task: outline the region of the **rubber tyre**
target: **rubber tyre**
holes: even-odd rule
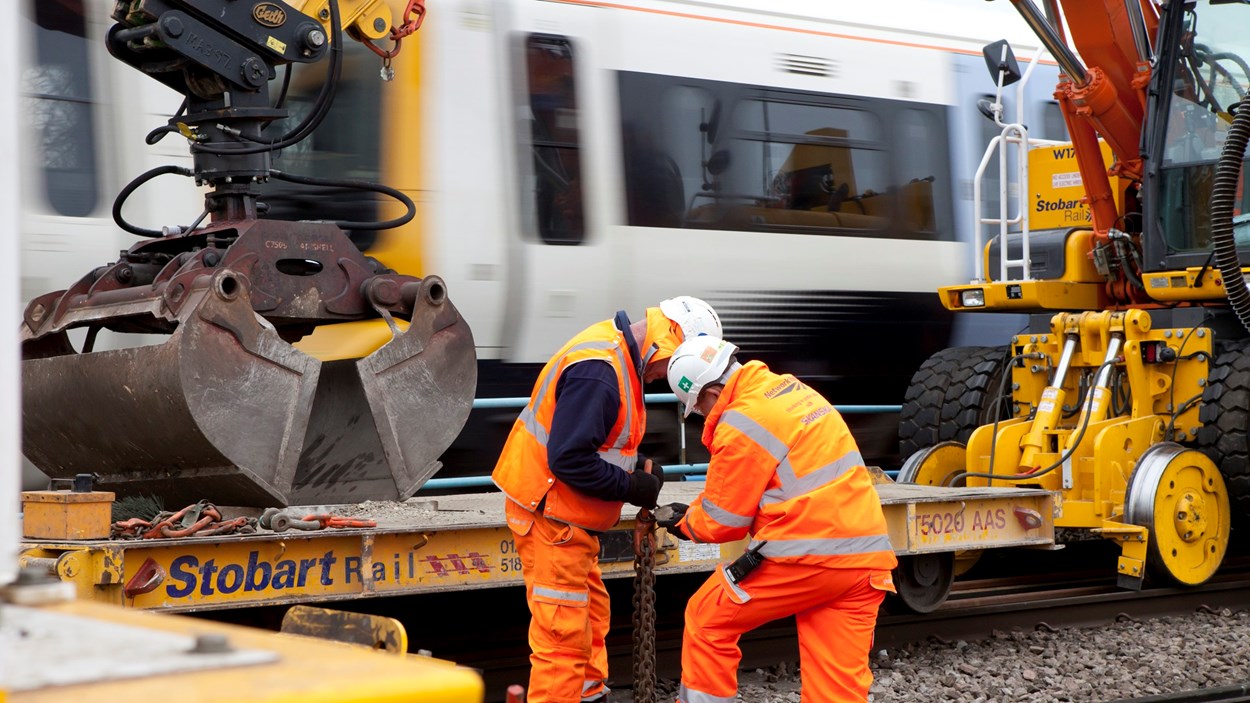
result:
[[[1210,365],[1207,387],[1204,391],[1199,418],[1203,425],[1198,432],[1198,446],[1218,467],[1226,482],[1234,525],[1244,526],[1250,513],[1250,339],[1215,343],[1215,356]]]
[[[918,451],[949,441],[965,443],[977,427],[994,422],[993,397],[1000,389],[1003,376],[1007,371],[1007,349],[1003,347],[955,347],[939,351],[924,362],[911,379],[900,414],[899,453],[901,457],[910,457]],[[999,403],[998,419],[1010,418],[1010,403]]]

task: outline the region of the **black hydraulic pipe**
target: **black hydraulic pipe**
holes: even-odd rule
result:
[[[1241,268],[1234,234],[1233,213],[1237,195],[1237,186],[1247,144],[1250,139],[1250,99],[1242,99],[1233,121],[1228,131],[1216,169],[1210,202],[1211,236],[1215,261],[1224,281],[1224,287],[1230,304],[1243,326],[1250,332],[1250,293]]]
[[[149,170],[135,178],[122,189],[115,198],[112,210],[112,215],[115,222],[119,227],[126,231],[140,236],[156,238],[163,237],[165,232],[159,230],[152,230],[136,226],[127,221],[122,214],[122,207],[131,194],[145,183],[161,175],[174,174],[190,177],[195,174],[188,168],[171,165],[163,165]]]
[[[1044,16],[1030,0],[1011,0],[1011,2],[1043,44],[1056,60],[1065,74],[1080,87],[1088,83],[1087,72],[1080,60],[1064,43]]]
[[[1124,0],[1126,10],[1130,23],[1135,47],[1139,62],[1147,63],[1153,58],[1149,40],[1146,31],[1145,20],[1139,0]]]

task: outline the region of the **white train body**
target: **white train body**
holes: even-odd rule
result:
[[[912,370],[933,351],[953,344],[990,341],[1000,322],[957,323],[936,303],[935,288],[970,277],[972,176],[993,126],[977,113],[976,100],[993,92],[979,49],[989,41],[1007,37],[1026,61],[1036,45],[1010,6],[906,0],[868,3],[749,2],[438,0],[395,64],[397,80],[381,82],[375,57],[361,50],[351,53],[334,114],[310,142],[277,157],[278,167],[330,177],[374,178],[404,190],[419,203],[414,223],[378,238],[369,251],[404,273],[440,275],[473,330],[483,367],[481,395],[526,395],[535,370],[568,336],[622,308],[635,316],[664,297],[689,293],[713,302],[742,351],[806,377],[841,403],[899,403]],[[114,225],[110,212],[114,196],[133,176],[162,163],[190,164],[185,143],[176,133],[149,147],[143,137],[177,110],[181,98],[107,55],[103,40],[113,3],[104,0],[20,1],[24,4],[23,155],[42,169],[25,177],[21,193],[23,298],[64,287],[135,241]],[[203,207],[202,196],[187,179],[161,178],[141,189],[126,205],[125,218],[143,227],[191,223]],[[1044,64],[1027,92],[1023,118],[1048,138],[1063,138],[1051,96],[1056,70]],[[310,219],[340,217],[327,209],[380,208],[361,196],[303,200],[274,197],[274,215]],[[873,211],[874,202],[925,190],[922,224],[902,226],[903,214]],[[859,183],[845,193],[866,217],[849,217],[837,190],[848,166]],[[315,87],[318,68],[296,68],[293,95]],[[545,180],[575,185],[580,197],[555,195]],[[728,154],[719,175],[708,168],[719,150]],[[655,162],[640,161],[642,142],[659,152]],[[560,65],[553,77],[535,65],[548,60]],[[663,200],[683,204],[680,212],[655,208]],[[845,226],[824,226],[838,208]],[[823,154],[817,172],[801,164]],[[823,177],[815,191],[803,170]],[[667,158],[663,177],[648,167]],[[559,134],[538,134],[540,122]]]

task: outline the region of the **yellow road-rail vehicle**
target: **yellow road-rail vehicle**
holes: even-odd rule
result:
[[[110,501],[111,493],[58,491],[61,520],[51,521],[58,534],[37,530],[50,522],[27,519],[20,563],[74,585],[79,598],[136,609],[170,612],[191,612],[265,605],[332,604],[349,611],[358,599],[521,585],[521,560],[505,519],[501,493],[444,496],[400,502],[375,502],[327,508],[335,513],[374,518],[376,526],[338,529],[260,529],[251,534],[135,539],[107,539],[109,523],[93,512],[92,501]],[[941,488],[896,484],[884,478],[879,487],[894,547],[902,562],[897,574],[901,606],[927,613],[945,601],[955,575],[941,566],[950,552],[1008,547],[1049,548],[1054,544],[1055,495],[1048,490],[1008,488]],[[722,545],[689,543],[661,533],[656,560],[656,575],[708,571],[742,554],[746,540]],[[606,578],[634,576],[634,514],[627,505],[619,525],[601,537],[600,563]],[[661,502],[690,502],[701,489],[697,481],[665,485]],[[27,515],[49,500],[46,492],[26,492]],[[283,513],[298,517],[305,510],[294,506]]]
[[[1007,346],[947,349],[931,357],[915,374],[902,413],[903,480],[932,485],[1029,486],[1061,492],[1063,508],[1055,526],[1110,538],[1121,546],[1117,569],[1122,587],[1141,588],[1148,575],[1188,585],[1202,584],[1220,568],[1233,528],[1250,512],[1250,306],[1244,278],[1248,239],[1243,161],[1249,125],[1250,39],[1230,27],[1244,27],[1250,12],[1243,2],[1049,1],[1043,13],[1028,0],[1011,0],[1063,70],[1056,94],[1072,143],[1030,141],[1025,125],[1004,121],[1002,87],[1023,77],[1005,41],[984,50],[1000,96],[982,110],[1002,128],[983,161],[975,187],[978,197],[975,276],[970,283],[940,289],[941,303],[956,312],[1027,313],[1031,322]],[[997,212],[983,213],[979,201],[981,178],[997,153],[1003,191]],[[1008,172],[1020,189],[1009,213]]]

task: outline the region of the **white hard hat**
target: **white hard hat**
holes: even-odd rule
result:
[[[662,313],[681,327],[684,341],[702,335],[708,335],[714,337],[722,337],[723,331],[718,315],[710,305],[701,299],[690,296],[679,296],[659,302],[659,306]]]
[[[706,385],[726,380],[727,374],[737,367],[733,355],[738,351],[736,346],[717,337],[705,335],[688,339],[679,346],[669,361],[667,376],[669,384],[683,407],[683,416],[688,417],[694,410],[700,393]]]

